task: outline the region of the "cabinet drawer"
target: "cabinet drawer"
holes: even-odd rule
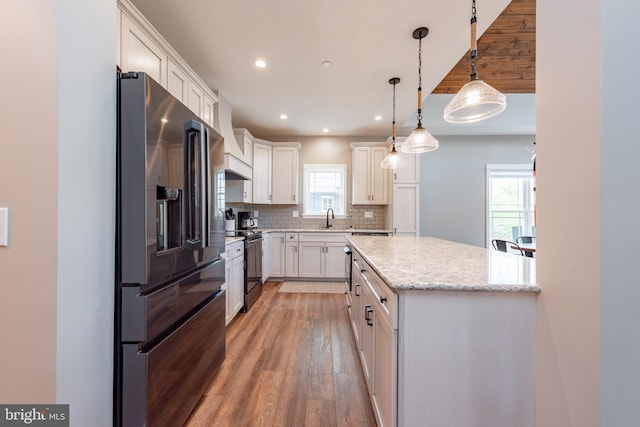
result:
[[[346,233],[332,233],[326,232],[328,233],[299,233],[299,241],[326,242],[342,242],[346,243]]]
[[[230,244],[228,250],[230,254],[230,258],[227,259],[233,259],[239,256],[244,254],[244,241],[240,240],[242,241],[237,241]]]
[[[380,313],[382,318],[390,325],[392,329],[397,330],[398,328],[397,315],[397,295],[388,287],[371,267],[365,261],[360,260],[361,267],[360,272],[361,276],[370,289],[373,295],[374,302]]]
[[[297,242],[298,240],[298,233],[293,232],[289,232],[287,233],[285,238],[287,242],[293,241]]]

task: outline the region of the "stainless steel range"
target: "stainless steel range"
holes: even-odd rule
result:
[[[262,291],[262,232],[257,230],[258,225],[257,220],[251,216],[249,212],[238,212],[237,218],[238,224],[238,235],[245,236],[244,245],[244,256],[245,260],[244,279],[244,285],[245,295],[243,312],[247,312],[260,296]]]

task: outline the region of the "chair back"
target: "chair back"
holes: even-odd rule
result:
[[[524,256],[524,252],[517,243],[505,240],[499,239],[492,240],[492,245],[494,248],[496,250],[507,253],[511,252],[510,249],[523,256]]]
[[[531,236],[521,236],[516,238],[516,243],[535,243],[535,237]]]

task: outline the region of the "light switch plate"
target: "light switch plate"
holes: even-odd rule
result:
[[[0,246],[8,246],[8,208],[0,208]]]
[[[373,218],[373,212],[368,211],[364,213],[364,217],[367,218]]]
[[[295,210],[296,211],[292,211],[292,217],[296,218],[299,217],[299,211]]]
[[[253,211],[253,216],[254,218],[258,218],[258,213],[260,213],[256,210]]]

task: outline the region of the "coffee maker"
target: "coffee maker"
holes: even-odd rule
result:
[[[253,218],[250,212],[237,212],[237,230],[252,230],[258,227],[257,219]]]

